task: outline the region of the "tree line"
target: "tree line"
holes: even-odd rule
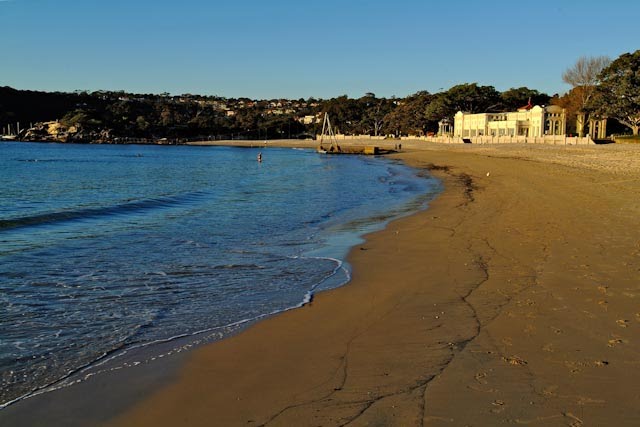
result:
[[[92,139],[99,135],[103,137],[176,138],[204,137],[209,138],[266,139],[304,137],[320,133],[321,123],[314,119],[328,113],[339,133],[361,135],[423,135],[438,132],[438,122],[444,118],[452,119],[457,111],[474,113],[513,111],[525,105],[560,105],[566,109],[568,116],[568,133],[576,133],[575,119],[581,115],[614,119],[637,135],[640,124],[640,51],[624,54],[612,62],[607,57],[581,58],[561,76],[572,88],[567,94],[552,96],[526,87],[514,88],[501,92],[492,87],[467,82],[438,93],[421,91],[403,98],[380,98],[371,92],[357,99],[345,95],[330,99],[264,100],[238,99],[199,95],[135,94],[118,91],[43,92],[18,90],[8,87],[0,87],[0,126],[21,122],[24,129],[29,123],[57,120],[61,126],[75,131],[76,139]]]
[[[420,135],[438,131],[438,121],[445,117],[451,117],[459,110],[474,112],[512,110],[531,101],[538,104],[548,103],[550,96],[525,87],[499,92],[493,87],[470,83],[455,86],[444,92],[433,94],[421,91],[403,98],[380,98],[371,92],[359,98],[350,98],[346,95],[326,100],[265,100],[231,99],[193,95],[170,96],[166,94],[134,94],[118,91],[75,92],[71,93],[26,91],[0,86],[0,125],[21,122],[24,129],[29,123],[58,120],[62,126],[75,129],[81,136],[90,137],[106,130],[111,137],[170,138],[210,137],[253,139],[293,138],[318,134],[322,128],[319,120],[326,111],[340,133],[364,135]],[[287,104],[282,108],[274,108],[275,101]],[[312,117],[311,123],[303,124],[304,116]]]

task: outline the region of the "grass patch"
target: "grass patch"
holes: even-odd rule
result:
[[[640,143],[640,135],[636,136],[630,135],[623,135],[619,136],[616,136],[613,138],[616,143]]]

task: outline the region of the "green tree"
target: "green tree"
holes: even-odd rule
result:
[[[430,105],[426,113],[429,120],[436,121],[446,117],[451,118],[459,111],[470,113],[476,113],[496,111],[501,109],[503,105],[500,94],[493,86],[479,86],[475,83],[458,85],[451,88],[445,92],[439,93]]]
[[[587,106],[589,110],[599,117],[615,119],[632,130],[633,135],[637,135],[640,127],[640,49],[632,53],[625,53],[614,61],[599,74],[600,84],[596,87],[593,96]]]
[[[136,120],[136,125],[139,130],[144,132],[145,131],[149,128],[149,124],[143,116],[138,116]]]
[[[375,93],[367,92],[364,97],[358,99],[360,115],[360,120],[357,126],[360,134],[367,134],[377,136],[381,133],[384,122],[384,117],[395,107],[392,101],[385,98],[376,98]]]
[[[391,103],[396,105],[384,118],[383,128],[387,134],[393,134],[397,136],[404,135],[421,135],[425,133],[429,127],[429,122],[426,115],[427,109],[433,98],[433,95],[426,91],[420,91],[402,100],[391,100]]]
[[[506,111],[514,111],[518,108],[528,104],[529,102],[533,105],[544,105],[548,104],[550,99],[549,95],[541,93],[539,91],[525,87],[521,87],[519,88],[512,88],[501,93],[502,108]]]
[[[329,114],[331,121],[337,132],[347,134],[361,133],[360,124],[363,114],[363,105],[357,100],[351,99],[346,95],[345,95],[325,101],[321,107],[320,112]]]
[[[446,96],[448,100],[448,104],[455,110],[454,114],[458,111],[462,111],[472,113],[478,113],[499,110],[501,105],[500,95],[493,86],[479,86],[475,83],[458,85],[453,87],[446,92]]]

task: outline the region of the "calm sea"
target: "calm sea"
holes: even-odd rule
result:
[[[388,219],[421,209],[440,188],[438,182],[396,162],[372,157],[319,155],[311,150],[210,147],[136,146],[0,143],[0,408],[15,399],[63,386],[104,369],[122,368],[136,363],[122,356],[144,347],[149,360],[230,334],[247,322],[303,304],[317,291],[341,285],[349,280],[349,268],[341,261],[363,233],[381,228]],[[262,151],[264,162],[256,162],[257,151]]]

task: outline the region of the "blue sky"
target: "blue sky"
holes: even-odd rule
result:
[[[324,0],[184,0],[176,1],[152,0],[0,0],[0,86],[39,90],[123,90],[140,93],[189,93],[252,98],[327,98],[345,94],[357,98],[370,91],[381,97],[406,96],[421,90],[437,92],[457,84],[475,82],[502,90],[524,86],[551,94],[568,91],[560,76],[580,55],[615,57],[640,49],[640,3],[636,0],[613,0],[606,2],[567,0],[512,1]]]

